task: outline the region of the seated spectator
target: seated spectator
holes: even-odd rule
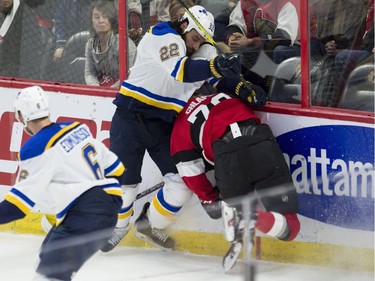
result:
[[[198,0],[199,4],[203,6],[214,15],[214,18],[230,6],[234,5],[235,6],[239,0]]]
[[[321,0],[314,4],[314,10],[317,14],[318,32],[319,37],[325,45],[329,41],[335,41],[336,47],[338,49],[358,49],[362,44],[362,36],[365,31],[365,27],[366,15],[369,8],[370,2],[369,0],[331,0],[329,1]]]
[[[316,70],[312,78],[312,83],[317,82],[313,85],[312,100],[313,105],[336,107],[338,104],[347,80],[352,70],[362,63],[373,62],[374,34],[374,0],[351,0],[347,1],[337,0],[331,5],[327,9],[326,21],[321,23],[319,29],[325,49],[325,56],[317,64]],[[325,5],[325,2],[321,2],[320,5]]]
[[[2,19],[0,29],[0,76],[17,77],[32,79],[40,79],[41,67],[40,58],[43,53],[43,43],[41,35],[41,28],[31,8],[26,4],[24,0],[0,0],[0,14]]]
[[[145,31],[146,33],[149,27],[161,22],[170,20],[169,13],[168,14],[169,5],[172,0],[133,0],[127,1],[128,23],[128,35],[134,42],[137,46]],[[118,0],[114,0],[117,9],[118,7]]]
[[[40,59],[41,61],[41,68],[40,79],[52,81],[56,79],[59,69],[57,64],[53,62],[53,54],[55,50],[56,46],[56,37],[54,33],[54,12],[59,0],[25,0],[28,6],[30,6],[41,28],[42,45],[43,47],[42,55]]]
[[[271,73],[264,79],[253,72],[249,71],[256,62],[262,49],[277,65],[286,59],[300,55],[300,42],[299,19],[300,9],[299,0],[281,1],[240,0],[232,12],[230,16],[229,24],[225,33],[225,41],[233,51],[237,51],[243,54],[245,68],[243,73],[246,79],[262,86],[267,90],[268,85],[267,78],[272,77],[273,73]],[[310,34],[311,38],[316,38],[316,28],[314,15],[310,12],[310,23],[311,29]]]
[[[335,39],[335,35],[333,35],[330,41],[325,44],[325,49],[327,54],[335,56],[335,61],[338,63],[345,63],[346,67],[350,70],[354,69],[356,65],[370,56],[374,47],[374,0],[363,0],[361,7],[366,8],[366,10],[362,9],[354,15],[351,13],[346,16],[345,15],[340,17],[344,21],[350,17],[355,17],[356,21],[350,28],[351,32],[350,33],[346,30],[341,30],[337,33],[342,34],[341,39],[347,39],[345,40]],[[342,4],[347,8],[341,10],[343,11],[350,8],[350,12],[355,6],[350,7],[351,1]],[[342,40],[347,43],[343,45]],[[355,2],[358,9],[358,4],[359,3]],[[365,27],[365,31],[363,33],[363,27]],[[339,22],[339,19],[335,20]]]
[[[294,46],[294,43],[297,37],[298,27],[298,15],[294,6],[289,4],[286,8],[272,2],[270,2],[265,5],[261,3],[263,1],[251,0],[241,0],[232,12],[230,16],[230,21],[225,34],[226,42],[234,51],[243,50],[246,48],[256,49],[260,50],[262,48],[268,51],[272,51],[277,46]],[[289,16],[287,19],[278,18],[283,7],[288,12]],[[283,29],[277,28],[279,21]]]
[[[226,8],[214,16],[215,18],[215,27],[214,40],[218,42],[222,42],[225,41],[225,34],[226,28],[229,24],[229,18],[231,13],[237,4],[237,0],[229,0]]]
[[[136,0],[128,2],[127,1],[128,25],[128,35],[130,39],[132,39],[136,46],[137,46],[142,36],[142,7],[140,2]],[[116,0],[115,3],[117,2]]]
[[[92,5],[90,10],[91,14],[92,25],[90,29],[92,36],[86,44],[85,57],[86,57],[85,68],[85,80],[88,85],[119,87],[119,40],[117,32],[118,27],[117,14],[117,10],[112,2],[105,0],[97,0]],[[128,42],[128,66],[131,67],[134,62],[136,50],[136,47],[133,41],[129,39]]]
[[[70,36],[77,33],[81,31],[85,31],[89,29],[89,16],[90,6],[93,0],[60,0],[57,7],[54,18],[55,20],[56,47],[53,57],[54,61],[60,61],[64,48],[65,43],[66,43]]]

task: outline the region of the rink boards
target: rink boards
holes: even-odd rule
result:
[[[272,127],[292,173],[295,186],[299,194],[301,229],[296,241],[287,243],[258,236],[254,253],[258,258],[284,262],[315,264],[374,271],[374,126],[362,123],[318,118],[259,112],[261,119]],[[223,255],[229,246],[222,236],[221,222],[212,220],[205,214],[196,197],[183,208],[180,216],[172,228],[172,236],[177,240],[177,250],[202,254]],[[113,98],[105,97],[50,92],[52,113],[50,118],[54,121],[66,121],[74,119],[87,124],[95,137],[108,146],[110,123],[115,108],[112,102]],[[17,170],[16,156],[22,144],[27,138],[22,129],[22,125],[14,120],[13,103],[18,89],[1,88],[2,102],[0,106],[0,130],[1,134],[0,157],[0,195],[4,195],[14,183]],[[40,224],[41,213],[52,213],[48,205],[49,198],[44,198],[43,202],[35,206],[33,213],[23,220],[0,227],[0,230],[43,234]],[[162,180],[160,172],[146,154],[142,174],[143,180],[140,191],[150,187]],[[133,236],[131,232],[122,243],[128,245],[147,246]],[[132,219],[136,218],[144,202],[150,199],[152,195],[135,202],[135,214]]]

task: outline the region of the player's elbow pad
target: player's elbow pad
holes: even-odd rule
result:
[[[197,60],[187,59],[185,63],[184,69],[184,73],[183,82],[193,83],[194,82],[203,81],[208,79],[212,77],[212,75],[209,68],[209,61],[203,60]]]

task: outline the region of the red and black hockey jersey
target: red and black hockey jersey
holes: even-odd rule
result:
[[[239,99],[223,93],[213,95],[197,97],[189,100],[181,112],[179,113],[174,125],[171,138],[171,153],[180,174],[186,185],[203,201],[213,200],[218,196],[218,192],[214,190],[212,185],[206,176],[206,161],[214,166],[214,154],[212,150],[212,143],[223,136],[231,123],[238,122],[250,119],[256,119],[259,124],[259,119],[251,109]]]

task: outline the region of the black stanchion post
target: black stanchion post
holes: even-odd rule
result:
[[[244,240],[244,273],[245,281],[255,281],[256,270],[254,262],[252,261],[251,254],[254,245],[255,223],[253,220],[253,216],[252,212],[255,210],[251,207],[253,206],[254,194],[250,193],[249,195],[245,196],[242,200],[242,207],[244,223],[243,242]]]

